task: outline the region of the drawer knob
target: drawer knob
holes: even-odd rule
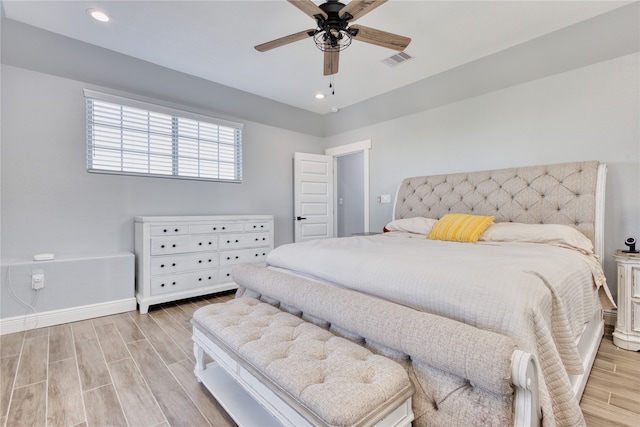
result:
[[[161,244],[161,248],[165,248],[165,247],[164,243],[162,246]]]
[[[160,265],[162,269],[163,268],[166,266],[163,264]]]
[[[230,240],[227,240],[227,243],[230,243]]]
[[[235,256],[235,259],[238,259],[239,257],[240,256]]]
[[[198,263],[202,263],[202,260],[198,260]]]
[[[212,259],[208,259],[208,262],[212,262]]]
[[[165,232],[169,231],[167,229],[163,229],[163,232],[167,233]]]
[[[174,267],[177,265],[174,263],[172,263],[172,266]]]
[[[180,230],[177,228],[173,230],[176,232],[177,232]]]
[[[163,283],[159,286],[163,287],[166,285]]]
[[[223,230],[225,230],[227,228],[223,226],[222,229]]]
[[[176,282],[172,282],[172,285],[176,285]]]
[[[217,227],[214,227],[212,228],[214,232],[215,231],[217,230]]]
[[[202,242],[199,242],[200,247],[202,244]]]
[[[238,243],[240,241],[236,239],[235,242]]]
[[[208,242],[209,245],[212,245],[212,242]]]
[[[202,278],[199,278],[198,281],[202,281]]]
[[[176,246],[176,244],[173,244],[172,247],[175,248]]]

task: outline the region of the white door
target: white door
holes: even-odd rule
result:
[[[294,153],[294,241],[298,242],[333,237],[334,228],[333,221],[333,191],[334,187],[333,180],[333,156],[302,153]]]

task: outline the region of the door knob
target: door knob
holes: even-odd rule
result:
[[[297,216],[296,220],[300,221],[301,220],[308,219],[305,217]]]

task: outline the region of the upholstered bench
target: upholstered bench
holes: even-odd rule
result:
[[[300,427],[304,425],[337,426],[361,426],[382,425],[409,426],[413,418],[411,400],[414,390],[407,373],[401,365],[385,357],[378,355],[359,345],[271,305],[252,298],[237,298],[224,303],[214,304],[198,309],[194,314],[192,322],[196,365],[195,374],[239,425],[259,425],[280,424]],[[205,364],[205,354],[211,356],[216,362]],[[264,414],[264,408],[271,416]]]

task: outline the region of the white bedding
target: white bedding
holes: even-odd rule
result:
[[[594,297],[597,285],[605,294],[604,277],[596,258],[569,249],[539,244],[480,242],[474,244],[426,240],[422,235],[407,239],[407,233],[386,233],[382,235],[329,239],[280,246],[267,256],[268,266],[285,269],[463,322],[485,329],[501,332],[513,338],[521,349],[535,355],[539,360],[545,389],[541,390],[543,413],[554,413],[555,422],[544,421],[548,426],[581,417],[567,374],[581,374],[583,368],[575,342],[584,325],[601,306],[600,300]],[[564,364],[564,370],[557,368]],[[608,301],[605,295],[601,300]]]

